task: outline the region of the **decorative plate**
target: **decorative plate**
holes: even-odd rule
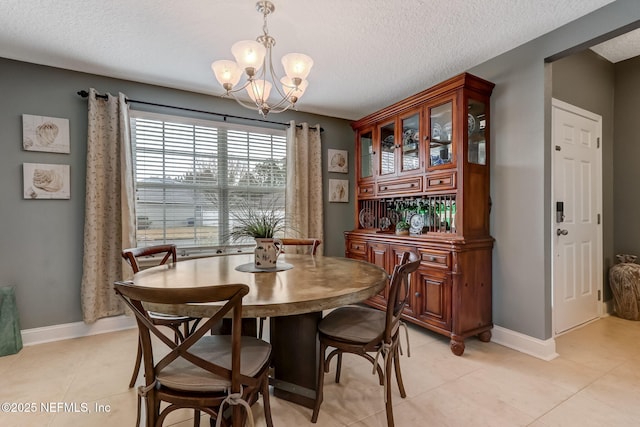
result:
[[[424,226],[424,217],[422,214],[416,213],[411,216],[409,221],[410,227],[410,233],[415,234],[419,234],[421,233]]]
[[[381,144],[383,149],[390,149],[394,147],[395,143],[394,135],[388,135],[387,137],[383,139]]]
[[[452,134],[452,123],[450,122],[446,122],[442,129],[441,139],[446,141],[451,140]]]
[[[387,217],[381,217],[379,221],[380,229],[384,231],[388,230],[391,224],[391,220]]]
[[[387,212],[387,215],[390,220],[392,225],[394,225],[398,222],[400,221],[400,215],[397,211],[393,210],[391,210]]]
[[[361,227],[367,229],[374,228],[375,224],[375,215],[373,211],[371,209],[367,208],[363,208],[359,213],[359,220]]]
[[[470,113],[468,115],[468,133],[471,134],[475,129],[476,125],[476,121],[474,116]]]
[[[431,139],[437,141],[441,140],[442,132],[442,128],[440,124],[438,123],[433,123],[431,133]]]

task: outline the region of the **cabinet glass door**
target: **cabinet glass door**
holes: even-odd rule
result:
[[[486,165],[486,131],[485,103],[473,99],[469,99],[468,104],[468,162],[470,163]]]
[[[419,112],[412,115],[401,119],[402,133],[401,167],[401,172],[416,170],[420,168],[420,139]]]
[[[373,132],[370,130],[361,133],[359,138],[360,148],[360,178],[367,178],[373,176],[373,154],[374,156],[373,147]]]
[[[454,161],[454,155],[452,142],[454,139],[452,121],[453,102],[452,101],[433,107],[428,110],[430,131],[429,158],[429,166],[434,166],[450,164]]]
[[[380,156],[380,174],[382,175],[395,173],[395,155],[396,151],[395,130],[395,122],[392,122],[380,127],[380,139],[381,143]]]

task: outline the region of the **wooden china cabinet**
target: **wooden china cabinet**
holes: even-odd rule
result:
[[[476,335],[485,342],[490,340],[492,324],[492,282],[491,271],[493,240],[489,232],[490,195],[489,190],[489,161],[490,97],[494,84],[466,72],[352,123],[356,136],[356,229],[345,233],[347,257],[364,260],[383,267],[390,274],[404,251],[415,252],[421,258],[421,266],[411,277],[411,293],[404,314],[406,320],[451,338],[450,344],[453,354],[462,355],[465,347],[464,338]],[[382,309],[386,307],[388,289],[384,289],[380,294],[368,300],[368,304]],[[409,235],[396,235],[396,224],[402,221],[410,223]]]

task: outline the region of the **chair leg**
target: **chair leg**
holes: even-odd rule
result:
[[[192,322],[188,322],[188,332],[189,333],[185,334],[185,338],[192,334],[196,330],[198,325],[202,319],[200,318],[195,318],[197,319],[190,321]]]
[[[129,385],[129,388],[133,388],[137,379],[141,364],[142,356],[142,346],[140,341],[140,337],[138,335],[138,340],[137,353],[136,358],[135,365]]]
[[[194,409],[194,427],[200,427],[200,421],[201,415],[199,410],[198,409]]]
[[[387,421],[387,427],[394,427],[393,411],[392,406],[391,380],[392,370],[391,366],[393,357],[388,357],[385,366],[385,387],[386,389],[385,402]]]
[[[311,419],[311,423],[316,423],[318,417],[320,406],[323,400],[323,386],[325,370],[325,356],[327,345],[321,341],[320,344],[319,356],[318,373],[317,386],[315,403]],[[340,358],[337,360],[341,360]]]
[[[147,407],[147,427],[155,427],[157,422],[159,421],[160,415],[159,417],[160,411],[160,400],[153,396],[147,395],[148,404]]]
[[[340,379],[341,372],[342,360],[343,353],[341,352],[337,355],[336,370],[335,383],[339,383]]]
[[[258,338],[261,339],[262,339],[263,335],[264,323],[265,319],[264,317],[260,317],[259,320],[259,327]]]
[[[406,392],[403,383],[400,366],[399,348],[396,346],[394,350],[393,357],[395,371],[397,383],[399,388],[400,394],[402,398],[406,398]]]
[[[185,321],[184,323],[183,321],[183,336],[186,340],[186,337],[188,337],[190,333],[189,321]]]
[[[267,375],[263,381],[262,390],[263,402],[263,406],[265,417],[267,427],[273,427],[272,415],[271,410],[270,404],[269,389],[269,380]]]

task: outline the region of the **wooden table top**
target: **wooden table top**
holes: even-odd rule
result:
[[[254,273],[237,271],[234,267],[253,262],[254,254],[238,254],[203,258],[181,261],[173,265],[163,265],[144,270],[134,275],[134,285],[159,288],[169,287],[173,288],[207,286],[222,284],[242,283],[250,286],[250,293],[243,298],[243,317],[268,317],[293,315],[320,311],[363,301],[379,292],[388,282],[388,275],[383,269],[372,264],[347,258],[291,254],[281,254],[277,261],[293,265],[292,269],[275,272],[264,272]],[[148,309],[160,311],[170,314],[179,314],[197,317],[209,317],[217,310],[216,305],[196,304],[186,306],[173,308],[167,312],[168,307],[148,307]]]

